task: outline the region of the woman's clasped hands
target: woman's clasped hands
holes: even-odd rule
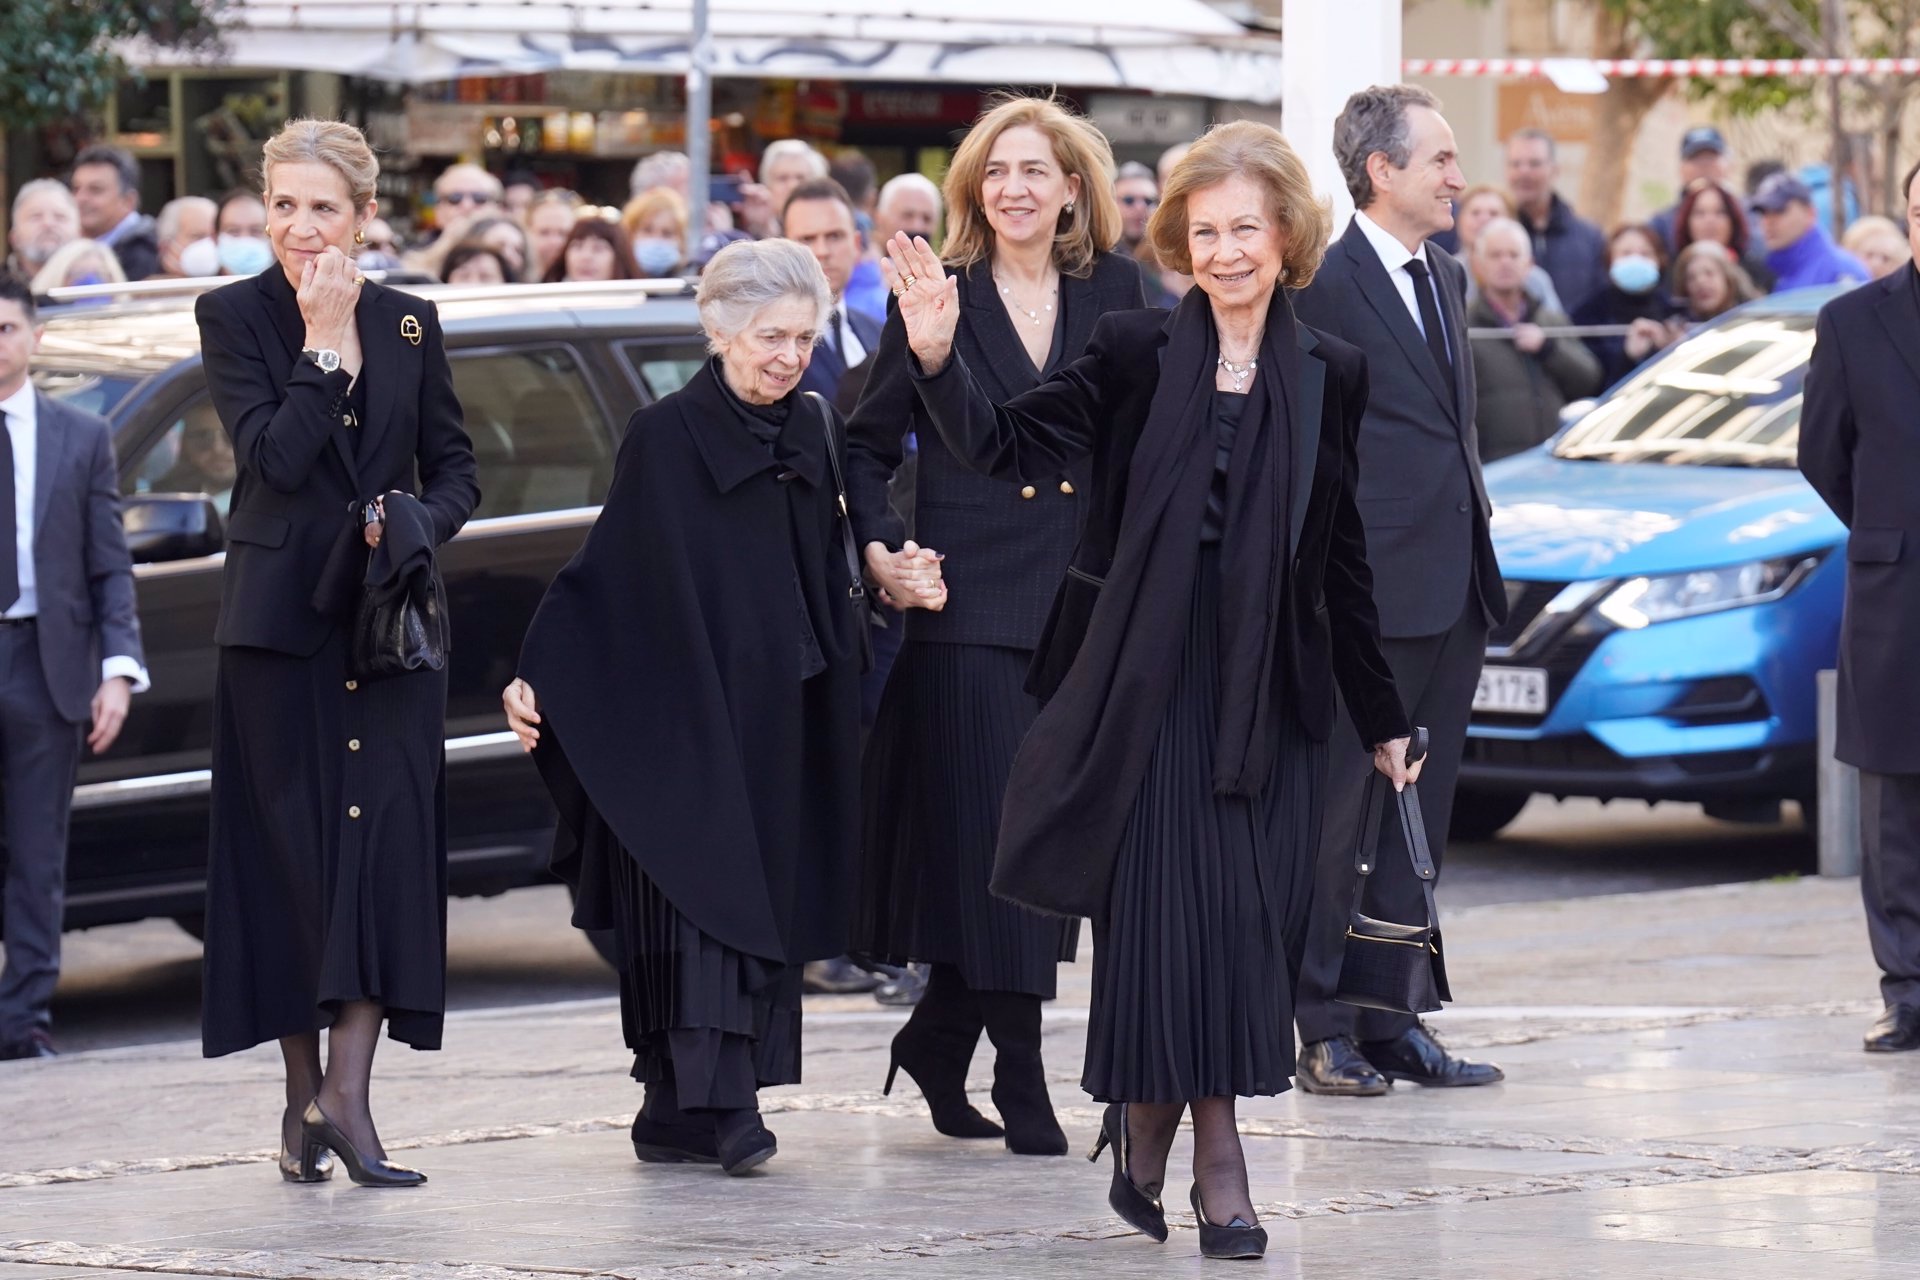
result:
[[[881,598],[894,609],[902,611],[912,608],[923,608],[933,611],[942,611],[947,601],[947,589],[943,579],[941,563],[944,557],[930,548],[922,548],[909,539],[897,553],[879,541],[869,543],[864,550],[868,575],[881,592]]]

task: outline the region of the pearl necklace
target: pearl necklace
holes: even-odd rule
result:
[[[1027,316],[1032,324],[1037,327],[1042,324],[1042,313],[1051,314],[1054,310],[1054,303],[1052,299],[1056,297],[1058,292],[1057,284],[1049,290],[1048,296],[1049,300],[1038,310],[1026,308],[1014,295],[1010,287],[1000,284],[1000,292],[1016,310]]]
[[[1228,373],[1234,384],[1233,389],[1236,393],[1243,391],[1247,380],[1257,368],[1257,358],[1250,358],[1243,364],[1236,364],[1221,354],[1218,359],[1218,365]]]

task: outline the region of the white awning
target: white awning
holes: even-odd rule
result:
[[[979,84],[1049,84],[1093,88],[1126,88],[1227,100],[1277,102],[1281,86],[1279,40],[1256,34],[1199,0],[835,0],[711,0],[713,75],[724,78],[809,78]],[[230,0],[215,11],[226,48],[216,60],[233,65],[314,70],[416,83],[473,75],[527,74],[563,70],[684,75],[690,62],[691,0],[588,0],[521,4],[506,0],[421,0],[383,4],[365,0]],[[148,67],[204,65],[208,57],[137,42],[127,49],[131,62]]]

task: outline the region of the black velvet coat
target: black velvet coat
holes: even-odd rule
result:
[[[518,668],[538,699],[543,739],[535,755],[562,815],[554,869],[577,886],[581,927],[609,927],[603,876],[577,844],[588,803],[598,810],[633,860],[679,912],[726,947],[782,965],[845,951],[858,827],[860,671],[836,496],[817,401],[797,400],[770,452],[741,422],[710,363],[681,390],[636,413],[629,424],[606,503],[581,550],[554,581],[531,623]],[[796,574],[827,669],[802,680]]]
[[[1135,452],[1150,433],[1167,429],[1154,410],[1212,390],[1213,368],[1168,348],[1180,311],[1118,311],[1101,317],[1085,354],[1036,388],[996,408],[959,357],[918,383],[919,393],[948,448],[986,475],[1026,479],[1048,476],[1091,454],[1093,479],[1089,515],[1035,655],[1029,689],[1049,702],[1021,747],[1007,791],[993,884],[995,893],[1054,914],[1101,915],[1114,852],[1164,711],[1137,688],[1114,684],[1114,656],[1133,627],[1185,628],[1185,616],[1129,616],[1135,602],[1102,597],[1106,580],[1128,538],[1153,537],[1132,521],[1158,518],[1152,508],[1169,477],[1132,474]],[[1333,733],[1337,682],[1364,748],[1408,733],[1406,717],[1381,647],[1363,528],[1356,504],[1358,427],[1367,402],[1367,361],[1357,349],[1300,324],[1292,354],[1262,348],[1261,369],[1288,369],[1283,388],[1291,421],[1284,589],[1269,605],[1276,634],[1274,697],[1318,741]]]

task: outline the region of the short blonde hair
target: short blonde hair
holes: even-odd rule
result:
[[[1314,189],[1303,161],[1279,131],[1265,124],[1243,120],[1217,126],[1202,135],[1174,168],[1161,194],[1161,202],[1148,223],[1147,234],[1162,265],[1186,276],[1193,272],[1188,234],[1189,204],[1193,194],[1236,176],[1243,176],[1268,192],[1271,210],[1286,234],[1281,284],[1289,288],[1306,288],[1320,267],[1332,226],[1331,206]]]
[[[637,236],[642,226],[661,213],[669,214],[673,219],[676,229],[673,239],[685,240],[689,217],[687,204],[674,189],[666,187],[653,187],[632,198],[623,209],[621,223],[629,238]]]
[[[111,248],[99,241],[83,237],[68,242],[52,254],[33,277],[30,286],[33,293],[43,295],[52,289],[68,287],[70,277],[82,273],[81,268],[91,264],[103,278],[103,282],[124,283],[128,280],[125,272]]]
[[[344,122],[309,118],[289,120],[264,146],[262,164],[263,189],[270,190],[272,168],[287,163],[321,163],[333,168],[346,182],[353,206],[358,210],[374,199],[379,169],[378,161],[360,130]]]
[[[1492,196],[1500,202],[1503,212],[1500,216],[1511,219],[1515,217],[1517,211],[1511,195],[1504,189],[1495,185],[1482,183],[1468,188],[1455,199],[1456,209],[1463,211],[1474,201],[1484,196]]]
[[[994,235],[981,204],[988,158],[999,137],[1011,128],[1032,127],[1050,138],[1055,158],[1065,173],[1079,177],[1080,190],[1069,211],[1063,211],[1054,235],[1054,264],[1064,274],[1084,278],[1090,274],[1097,257],[1118,243],[1124,226],[1113,190],[1115,164],[1108,139],[1087,119],[1070,111],[1054,98],[1014,96],[1002,100],[979,117],[955,153],[944,183],[948,235],[942,257],[949,266],[964,268],[990,258]]]

